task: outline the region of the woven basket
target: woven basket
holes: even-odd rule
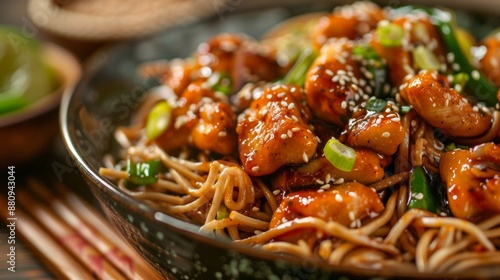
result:
[[[217,13],[218,9],[224,6],[225,0],[56,0],[29,0],[28,5],[28,15],[35,25],[48,32],[63,37],[80,40],[103,41],[130,39],[148,35],[165,29],[176,24],[183,23]]]

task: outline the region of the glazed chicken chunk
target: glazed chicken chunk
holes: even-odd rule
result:
[[[270,174],[285,165],[307,163],[315,154],[318,141],[307,122],[307,116],[300,101],[303,92],[299,87],[282,85],[276,85],[265,89],[262,95],[251,103],[251,107],[239,116],[237,128],[239,147],[239,156],[246,172],[253,176],[260,176]]]

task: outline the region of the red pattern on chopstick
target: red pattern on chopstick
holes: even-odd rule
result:
[[[109,262],[121,272],[126,278],[130,279],[147,280],[162,279],[151,267],[123,242],[119,242],[121,239],[109,229],[108,224],[102,222],[101,218],[96,215],[87,205],[76,196],[63,190],[61,186],[57,187],[58,192],[62,193],[61,197],[54,196],[51,191],[38,180],[30,179],[28,182],[31,190],[39,197],[44,200],[46,205],[66,224],[79,236],[75,240],[78,247],[85,252],[86,245],[96,249],[99,254],[95,255],[91,255],[95,266],[94,269],[98,271],[100,265],[104,266]],[[73,240],[74,236],[69,235],[65,237]]]

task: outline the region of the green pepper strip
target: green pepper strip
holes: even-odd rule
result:
[[[410,197],[408,205],[408,209],[420,209],[428,211],[436,214],[440,212],[439,205],[435,192],[432,190],[425,173],[424,169],[420,166],[415,166],[412,171],[410,175]]]
[[[487,106],[494,107],[497,103],[497,96],[498,88],[492,83],[480,72],[472,65],[460,47],[455,32],[455,27],[452,21],[453,15],[449,12],[436,8],[418,7],[409,6],[401,8],[395,10],[399,13],[409,13],[419,11],[424,12],[430,16],[433,23],[441,36],[448,51],[454,54],[454,62],[460,66],[460,72],[464,72],[472,76],[473,71],[477,71],[479,75],[478,79],[471,78],[466,85],[466,94],[480,102],[484,102]]]
[[[293,84],[298,86],[303,87],[304,83],[305,83],[306,75],[309,69],[316,58],[316,53],[307,47],[300,55],[297,60],[289,71],[283,79],[282,84]]]
[[[129,181],[134,184],[139,186],[142,185],[146,185],[154,183],[158,181],[158,175],[160,167],[160,159],[155,159],[144,162],[135,163],[129,158],[127,161],[127,168],[126,170],[129,176]]]

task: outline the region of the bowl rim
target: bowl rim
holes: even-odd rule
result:
[[[97,169],[80,153],[76,143],[76,136],[70,133],[75,130],[74,125],[71,121],[74,117],[75,107],[82,108],[81,101],[84,89],[89,85],[91,80],[95,75],[106,63],[111,54],[126,45],[118,43],[110,43],[104,45],[96,51],[85,61],[81,78],[77,84],[70,90],[64,92],[59,112],[60,129],[63,143],[71,158],[81,173],[91,179],[100,190],[112,196],[120,198],[120,203],[129,204],[135,204],[139,207],[134,207],[134,213],[181,233],[185,234],[199,242],[208,243],[212,246],[232,251],[258,259],[273,261],[279,260],[300,266],[304,265],[304,260],[298,257],[279,254],[263,250],[256,247],[234,242],[229,240],[214,237],[199,231],[199,226],[181,220],[155,209],[138,199],[131,196],[116,186],[108,179],[100,175]],[[478,274],[477,270],[462,272],[458,275],[453,273],[440,273],[418,272],[412,273],[392,272],[385,269],[375,269],[343,266],[315,262],[314,268],[331,274],[340,276],[343,274],[354,277],[373,277],[377,279],[381,277],[412,279],[470,279],[498,277],[498,275]],[[187,25],[198,24],[215,19],[209,18],[187,24]],[[128,44],[135,44],[152,38],[146,38],[136,41],[128,42]],[[186,24],[181,24],[176,27],[185,26]]]
[[[57,74],[57,86],[52,92],[19,110],[0,116],[0,128],[15,125],[39,116],[52,110],[59,106],[64,92],[72,90],[72,85],[76,84],[81,75],[81,67],[76,57],[71,53],[65,49],[53,43],[47,42],[42,42],[42,58],[44,63],[53,68]]]

